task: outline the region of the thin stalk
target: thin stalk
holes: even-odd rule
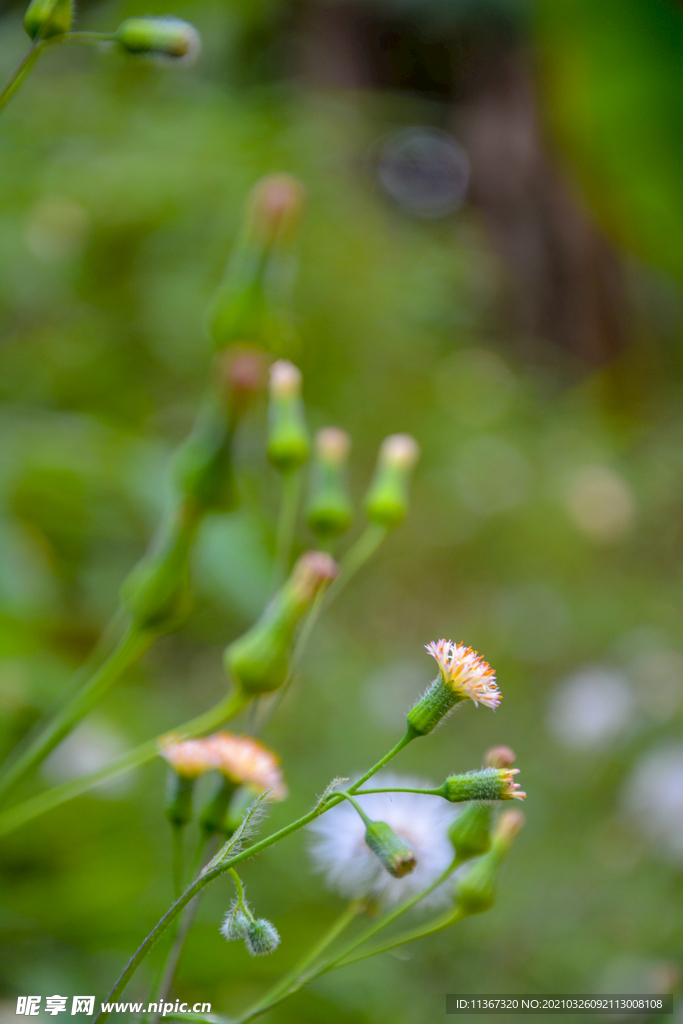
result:
[[[4,771],[0,780],[0,796],[4,795],[16,782],[45,759],[48,755],[97,704],[121,675],[151,644],[154,635],[128,628],[121,640],[104,662],[90,677],[83,686],[19,757]]]
[[[116,759],[107,766],[97,771],[39,794],[0,814],[0,835],[10,832],[48,811],[86,792],[95,786],[153,760],[158,753],[159,744],[170,732],[166,732],[144,743]],[[235,717],[244,708],[248,699],[240,692],[229,695],[208,711],[170,731],[179,738],[190,738],[212,730]]]
[[[443,796],[443,787],[436,789],[425,789],[405,787],[390,787],[386,788],[381,788],[363,789],[355,794],[359,796],[368,794],[381,793],[394,793],[399,792],[414,793],[424,795],[428,795]]]
[[[341,572],[328,589],[325,596],[325,604],[329,605],[376,551],[387,535],[387,528],[376,524],[369,524],[355,543],[346,553],[340,562]]]
[[[399,742],[381,759],[370,769],[355,783],[346,791],[351,794],[355,794],[359,788],[361,786],[378,771],[384,766],[415,738],[415,734],[409,730]]]
[[[103,41],[109,41],[114,38],[113,34],[107,33],[75,32],[56,35],[44,40],[35,41],[12,73],[7,81],[0,91],[0,110],[2,110],[20,86],[40,55],[49,48],[67,42],[75,42],[83,44],[91,44]]]
[[[289,570],[299,505],[301,478],[301,470],[295,470],[283,474],[281,500],[276,535],[276,550],[273,568],[273,589],[277,589],[285,579]]]
[[[393,949],[444,930],[468,916],[466,912],[457,907],[432,921],[429,925],[416,928],[401,933],[392,940],[382,945],[371,947],[370,949],[356,955],[345,958],[334,963],[334,968],[340,968],[370,957],[389,951]],[[326,970],[332,969],[329,966]]]
[[[172,834],[172,869],[174,892],[174,896],[177,900],[183,890],[184,858],[184,826],[174,822],[171,824]]]
[[[371,820],[365,813],[361,807],[353,797],[347,791],[342,791],[338,794],[349,801],[356,811],[366,827],[367,829],[372,824]]]

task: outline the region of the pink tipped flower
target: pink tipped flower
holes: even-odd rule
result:
[[[178,740],[172,736],[168,736],[159,743],[159,752],[176,773],[184,778],[193,779],[215,769],[215,757],[210,738]]]
[[[424,645],[437,662],[444,684],[456,694],[473,700],[476,706],[481,703],[493,709],[499,705],[502,695],[497,686],[493,669],[473,649],[444,639]]]
[[[527,794],[521,790],[521,786],[514,781],[514,775],[519,774],[519,769],[510,769],[501,774],[501,781],[504,787],[501,795],[501,799],[515,799],[522,800],[526,798]]]
[[[219,732],[208,738],[207,742],[211,745],[214,767],[234,783],[247,786],[259,792],[270,791],[270,795],[273,800],[283,800],[288,794],[277,756],[265,746],[250,737],[236,735],[225,732]]]

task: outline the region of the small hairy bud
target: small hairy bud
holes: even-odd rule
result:
[[[115,34],[115,39],[124,50],[133,54],[154,54],[175,59],[191,60],[199,54],[201,43],[199,34],[193,25],[179,19],[168,17],[129,18],[120,25]]]
[[[234,906],[226,915],[220,928],[220,932],[227,941],[245,940],[251,922],[242,909],[238,906]]]
[[[265,919],[260,918],[250,922],[243,937],[248,951],[252,956],[258,956],[267,955],[275,951],[281,942],[278,931],[272,923]]]
[[[484,759],[484,763],[486,767],[503,768],[512,768],[516,760],[516,756],[513,750],[509,746],[501,745],[492,748],[487,752]]]
[[[463,802],[472,800],[483,801],[494,801],[516,799],[524,799],[526,795],[514,780],[514,775],[519,773],[519,769],[484,768],[483,770],[460,775],[454,774],[447,778],[442,788],[443,796],[451,802]]]
[[[419,457],[419,446],[411,436],[406,434],[397,434],[386,438],[380,448],[375,474],[365,500],[365,510],[369,520],[388,529],[398,526],[408,512],[408,493],[411,476]]]
[[[385,822],[378,821],[370,823],[365,834],[365,842],[382,863],[385,868],[393,877],[401,878],[413,871],[417,863],[415,855],[406,842],[402,839]]]
[[[25,14],[24,21],[24,27],[29,36],[33,39],[39,38],[43,39],[69,31],[73,20],[74,7],[73,0],[32,0]]]

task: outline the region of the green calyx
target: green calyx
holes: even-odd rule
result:
[[[125,51],[134,54],[158,54],[177,59],[191,57],[199,50],[200,42],[196,29],[188,23],[172,17],[162,18],[130,18],[123,22],[116,31],[114,38]]]
[[[482,801],[495,801],[504,799],[509,795],[510,771],[491,767],[465,774],[453,774],[448,777],[442,787],[443,796],[451,802]]]
[[[490,831],[491,827],[492,809],[491,804],[472,803],[461,812],[451,825],[448,832],[449,837],[455,848],[456,853],[459,859],[464,860],[479,856],[485,853],[490,849],[491,843]]]
[[[227,820],[229,807],[237,788],[236,784],[223,777],[219,782],[213,795],[202,809],[199,818],[200,824],[204,832],[210,835],[219,832],[229,832],[233,831],[231,824]]]
[[[305,418],[303,403],[299,395],[293,395],[282,397],[271,397],[269,409],[269,427],[267,445],[268,460],[281,472],[291,472],[297,469],[307,460],[310,450],[310,443]]]
[[[466,698],[455,692],[445,684],[440,674],[420,699],[409,712],[407,718],[408,729],[416,736],[428,734],[434,730],[444,718],[448,716],[456,705]]]
[[[73,0],[32,0],[25,14],[24,21],[24,27],[27,33],[32,39],[41,38],[45,39],[55,35],[66,33],[71,27],[73,19]]]
[[[222,410],[214,407],[208,409],[187,441],[179,451],[175,466],[175,478],[180,491],[186,499],[204,512],[215,511],[229,511],[235,504],[235,483],[232,458],[232,428],[227,416]]]
[[[385,822],[377,821],[371,823],[367,828],[365,835],[365,843],[379,859],[385,868],[393,877],[401,878],[413,871],[417,862],[413,852],[405,841],[395,834]]]
[[[409,473],[402,468],[390,465],[381,465],[377,470],[365,499],[364,506],[367,518],[372,522],[387,528],[395,528],[402,522],[408,512],[408,503]]]

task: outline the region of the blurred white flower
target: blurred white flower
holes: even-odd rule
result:
[[[44,763],[42,770],[47,780],[54,784],[68,782],[104,768],[130,747],[124,735],[106,721],[93,721],[80,724],[51,754]],[[118,798],[130,789],[133,781],[133,774],[126,774],[106,781],[95,787],[95,792],[109,798]]]
[[[406,841],[416,857],[417,865],[411,873],[401,878],[392,877],[365,843],[365,825],[354,808],[346,801],[324,814],[308,827],[315,836],[311,851],[315,869],[323,873],[329,886],[346,898],[359,899],[369,897],[380,902],[384,908],[393,906],[415,895],[433,883],[452,861],[455,852],[446,832],[457,813],[439,797],[408,793],[392,793],[357,797],[358,802],[370,819],[386,822],[397,835]],[[431,788],[432,784],[409,777],[379,774],[366,785],[382,787],[393,786]],[[449,902],[452,887],[446,882],[426,898],[422,905],[432,907]]]
[[[621,476],[607,466],[584,466],[574,471],[566,480],[563,494],[565,507],[570,518],[578,529],[593,540],[602,543],[610,543],[620,540],[632,530],[636,514],[636,504],[633,492]]]
[[[623,806],[629,815],[646,835],[658,848],[664,859],[677,863],[683,863],[683,744],[678,743],[660,747],[644,756],[637,764],[626,784],[623,794]]]
[[[599,666],[593,666],[576,673],[558,685],[551,698],[548,716],[548,728],[564,746],[575,749],[588,749],[606,745],[612,742],[625,730],[632,718],[634,707],[633,695],[627,679],[622,673]]]

